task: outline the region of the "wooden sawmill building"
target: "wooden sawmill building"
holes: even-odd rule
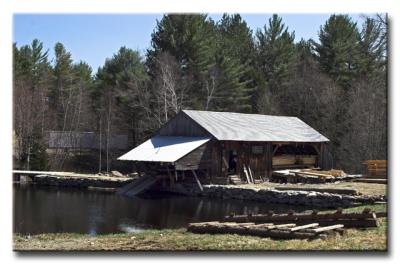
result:
[[[182,181],[199,181],[203,184],[228,184],[233,178],[240,179],[243,183],[252,182],[267,181],[271,176],[273,170],[295,168],[318,167],[322,169],[330,169],[330,162],[327,146],[329,140],[314,129],[296,117],[204,111],[182,110],[155,133],[151,138],[119,158],[119,160],[135,161],[143,168],[163,176],[172,183]]]

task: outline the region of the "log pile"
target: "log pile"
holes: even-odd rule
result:
[[[188,229],[189,232],[204,234],[204,233],[211,234],[230,234],[249,235],[263,237],[268,237],[276,239],[308,239],[325,238],[329,236],[336,235],[337,233],[344,234],[343,225],[339,224],[324,227],[320,227],[318,223],[314,223],[305,225],[297,225],[293,223],[283,224],[278,224],[268,223],[264,224],[246,223],[224,222],[204,222],[202,223],[193,223],[189,224]]]
[[[225,216],[224,221],[230,222],[234,221],[239,223],[244,222],[267,223],[291,223],[304,224],[319,223],[320,226],[327,226],[337,224],[341,224],[348,228],[357,228],[378,227],[379,223],[377,217],[385,217],[385,213],[378,213],[378,215],[367,208],[361,213],[342,213],[342,208],[333,213],[324,213],[320,214],[316,209],[311,213],[305,213],[295,214],[293,211],[286,214],[274,214],[272,211],[267,214],[259,214],[235,215]]]
[[[295,214],[292,210],[285,214],[274,214],[272,211],[267,214],[262,214],[254,215],[250,214],[246,215],[234,215],[226,216],[223,222],[218,221],[197,223],[190,223],[187,230],[194,233],[223,234],[231,234],[248,235],[273,238],[278,239],[308,239],[325,238],[329,236],[339,234],[343,235],[345,228],[357,228],[378,227],[379,223],[377,217],[388,217],[385,212],[376,213],[367,208],[362,213],[345,213],[339,208],[335,213],[326,213],[320,214],[316,209],[311,213],[307,213]]]
[[[357,179],[362,177],[362,175],[349,175],[345,173],[341,170],[336,170],[324,171],[313,169],[299,169],[295,170],[279,170],[273,171],[271,180],[272,182],[287,183],[309,183],[313,184],[313,183],[317,184],[322,183]]]

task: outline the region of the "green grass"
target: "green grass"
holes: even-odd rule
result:
[[[92,236],[88,235],[68,233],[60,234],[43,234],[31,236],[26,236],[15,234],[13,238],[14,242],[14,250],[23,251],[50,251],[54,250],[71,251],[97,251],[101,250],[112,251],[144,251],[148,250],[161,251],[189,251],[193,250],[208,251],[223,251],[246,250],[250,251],[259,250],[271,250],[275,251],[288,250],[292,250],[329,251],[333,250],[348,251],[387,251],[387,218],[380,218],[380,227],[365,229],[348,229],[346,233],[342,236],[329,237],[323,240],[319,239],[310,241],[304,240],[276,240],[251,236],[245,236],[230,234],[220,234],[216,235],[204,234],[196,234],[188,232],[184,229],[172,230],[147,230],[139,233],[131,234],[115,234]],[[361,212],[366,206],[376,211],[386,211],[386,205],[363,206],[345,209],[344,212]]]

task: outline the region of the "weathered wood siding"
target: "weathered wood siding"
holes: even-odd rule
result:
[[[229,151],[236,151],[237,155],[236,174],[240,176],[243,182],[246,182],[246,177],[244,171],[244,166],[250,167],[254,180],[265,180],[268,176],[270,174],[271,168],[269,165],[270,160],[269,160],[271,148],[270,143],[258,142],[248,142],[227,141],[223,141],[221,144],[221,160],[220,164],[221,170],[219,177],[228,177],[228,170],[223,159],[227,162],[229,162]],[[254,155],[253,151],[253,147],[257,148],[262,151]]]
[[[206,169],[210,169],[211,167],[212,147],[210,143],[206,143],[188,154],[180,159],[175,163],[175,168],[178,170],[191,170]]]
[[[181,112],[166,123],[156,134],[162,136],[188,136],[193,137],[200,136],[198,137],[211,136],[204,128],[199,125],[183,112]]]
[[[213,183],[218,183],[221,181],[222,173],[222,151],[221,144],[219,141],[215,140],[211,140],[210,145],[211,143],[212,150],[211,157],[212,157],[210,173],[211,179]],[[226,177],[225,180],[226,182]]]

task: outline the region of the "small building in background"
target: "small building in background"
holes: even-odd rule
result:
[[[103,133],[102,138],[101,138],[99,134],[94,132],[56,131],[47,131],[47,149],[51,151],[57,149],[84,151],[97,150],[106,148],[106,137]],[[110,141],[108,144],[109,149],[126,150],[128,145],[128,135],[124,134],[112,134],[110,137]],[[100,144],[100,137],[102,142]]]

